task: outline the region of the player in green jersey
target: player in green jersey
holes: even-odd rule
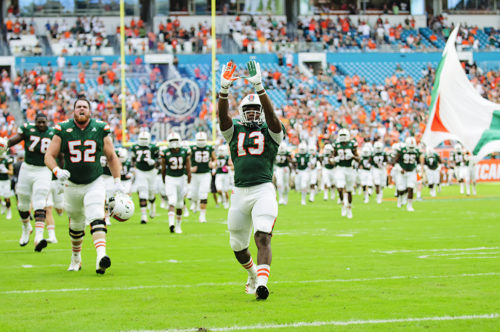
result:
[[[86,225],[90,225],[90,230],[97,253],[96,266],[96,273],[104,274],[106,269],[110,267],[112,261],[106,254],[106,225],[104,219],[105,189],[101,175],[103,171],[100,161],[103,154],[107,158],[107,162],[114,180],[114,192],[123,192],[120,176],[121,164],[115,153],[114,147],[110,135],[110,127],[105,123],[91,118],[90,102],[86,98],[81,97],[74,102],[74,119],[63,122],[55,126],[55,134],[45,156],[45,163],[58,179],[65,182],[64,197],[65,209],[69,218],[69,232],[72,242],[72,257],[68,271],[79,271],[81,267],[81,257],[80,253]],[[64,156],[64,169],[59,168],[56,159],[61,152]]]
[[[35,251],[39,252],[47,246],[47,241],[43,239],[46,215],[46,202],[50,187],[51,177],[50,171],[44,166],[44,156],[54,134],[54,130],[48,126],[48,120],[46,115],[42,113],[37,113],[35,120],[35,124],[26,123],[19,129],[18,133],[7,141],[6,147],[10,147],[24,141],[25,151],[25,158],[20,171],[16,191],[18,202],[18,208],[22,223],[22,234],[19,243],[22,247],[28,243],[32,229],[30,222],[30,209],[33,207],[35,218]]]
[[[324,193],[324,201],[328,200],[329,192],[332,200],[336,199],[335,198],[335,177],[334,179],[335,171],[335,163],[333,155],[333,146],[329,143],[324,146],[322,155],[320,157],[321,162],[322,166],[322,181]]]
[[[156,183],[157,177],[157,171],[155,167],[159,154],[159,148],[155,145],[151,143],[151,137],[150,133],[144,131],[138,134],[138,143],[132,146],[132,166],[136,169],[135,176],[136,174],[135,182],[139,197],[139,203],[141,211],[141,224],[146,224],[148,221],[147,212],[148,202],[149,200],[149,214],[152,219],[155,215],[155,196],[157,189]]]
[[[307,151],[307,144],[303,142],[298,145],[298,152],[294,156],[294,162],[296,170],[295,183],[296,192],[297,191],[301,193],[301,204],[306,206],[306,199],[309,188],[310,182],[310,155]]]
[[[182,233],[181,225],[182,221],[182,215],[184,204],[184,198],[187,189],[185,184],[184,175],[186,172],[187,176],[187,183],[191,183],[191,159],[188,151],[181,147],[181,139],[179,134],[175,133],[170,133],[167,139],[168,141],[168,149],[165,150],[161,156],[162,174],[163,181],[165,185],[166,194],[168,198],[169,209],[168,216],[170,232]]]
[[[430,190],[431,197],[436,197],[436,188],[440,183],[440,176],[441,160],[439,154],[435,150],[431,148],[427,148],[427,150],[424,159],[424,167],[428,185]]]
[[[288,195],[290,188],[290,170],[291,156],[288,151],[285,143],[281,143],[279,147],[278,152],[276,157],[274,174],[278,191],[279,197],[279,204],[288,205]]]
[[[451,164],[454,169],[455,176],[460,184],[460,193],[464,195],[464,183],[466,190],[466,195],[470,195],[470,178],[468,170],[469,164],[469,159],[462,146],[460,143],[457,143],[454,148],[450,155]]]
[[[372,173],[371,174],[372,165],[371,154],[372,156],[371,145],[365,144],[361,150],[361,156],[359,166],[359,174],[361,185],[363,190],[364,198],[364,202],[365,204],[369,202],[369,196],[373,186]]]
[[[357,149],[357,143],[355,140],[351,140],[349,129],[344,128],[339,130],[337,139],[334,145],[334,151],[333,153],[335,161],[337,165],[337,169],[335,173],[336,179],[336,186],[339,191],[339,196],[343,198],[343,203],[341,213],[342,216],[347,216],[348,219],[352,218],[352,193],[354,189],[355,175],[353,164],[354,161],[359,162],[359,159]]]
[[[215,184],[218,195],[221,197],[222,206],[226,209],[230,208],[229,207],[229,192],[231,188],[230,170],[233,165],[229,157],[228,153],[228,149],[226,145],[221,145],[217,148],[216,161],[216,171]]]
[[[6,151],[2,151],[4,152],[0,152],[0,200],[3,199],[2,205],[1,207],[2,211],[1,212],[2,214],[6,213],[6,219],[9,220],[12,218],[10,197],[12,196],[12,192],[10,184],[10,177],[14,175],[13,163],[13,159],[9,156],[8,156]]]
[[[374,142],[374,151],[371,156],[372,170],[372,176],[373,182],[375,186],[377,204],[382,204],[383,193],[383,189],[386,185],[387,181],[387,174],[386,165],[388,161],[388,157],[384,151],[384,147],[382,142]]]
[[[123,185],[124,189],[124,192],[129,195],[131,194],[132,177],[131,168],[131,164],[129,160],[128,159],[128,150],[123,147],[116,149],[116,153],[122,165],[121,172],[121,181]]]
[[[394,164],[399,164],[401,171],[397,174],[398,178],[397,182],[398,200],[398,207],[403,206],[404,196],[407,193],[407,211],[414,211],[412,204],[413,200],[413,191],[416,189],[417,179],[416,169],[418,164],[423,164],[423,159],[418,148],[414,137],[406,138],[404,146],[399,149],[393,161]]]
[[[198,132],[195,137],[196,141],[196,145],[191,148],[192,178],[191,187],[192,191],[191,194],[192,206],[194,207],[193,211],[194,213],[199,205],[200,216],[199,214],[199,222],[206,223],[206,208],[211,179],[211,166],[214,166],[216,162],[215,152],[212,146],[207,144],[207,134],[204,132]]]
[[[317,166],[318,162],[317,149],[316,145],[310,145],[308,148],[308,152],[310,157],[309,162],[309,188],[310,186],[309,193],[309,202],[314,202],[317,188],[318,176],[318,170]]]
[[[235,186],[234,193],[231,197],[231,206],[228,213],[228,226],[230,234],[230,243],[237,259],[248,272],[248,278],[245,291],[250,294],[256,294],[257,299],[265,300],[269,294],[267,283],[269,277],[271,260],[271,235],[278,212],[275,189],[272,183],[273,167],[279,146],[284,138],[284,130],[281,123],[275,113],[271,101],[263,87],[260,68],[259,64],[252,60],[247,65],[249,75],[245,78],[254,85],[256,94],[247,95],[241,102],[239,106],[240,120],[232,119],[229,115],[228,90],[232,83],[237,78],[233,76],[236,66],[231,61],[222,69],[220,90],[218,104],[220,128],[224,137],[229,144],[232,159],[234,166],[234,178]],[[249,249],[252,225],[254,229],[254,237],[258,251],[257,260],[259,266],[255,267]]]

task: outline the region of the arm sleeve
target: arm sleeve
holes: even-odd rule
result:
[[[232,140],[233,135],[234,131],[234,124],[232,124],[232,126],[228,129],[222,132],[223,137],[225,138],[228,143]]]

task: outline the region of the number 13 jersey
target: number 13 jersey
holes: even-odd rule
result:
[[[267,125],[265,123],[259,127],[248,127],[241,124],[239,120],[233,119],[233,127],[223,132],[224,137],[229,143],[231,157],[234,167],[234,181],[236,187],[248,187],[258,185],[263,183],[272,182],[273,168],[279,145],[281,141],[277,142],[275,137],[283,137],[285,130],[282,124],[282,133],[271,135]]]
[[[71,174],[69,180],[74,183],[79,184],[89,184],[99,177],[104,172],[100,162],[101,157],[103,154],[104,138],[111,133],[109,126],[105,123],[99,120],[91,119],[87,127],[83,130],[76,126],[74,120],[68,120],[55,126],[55,134],[61,138],[61,151],[64,155],[64,168],[68,170]]]

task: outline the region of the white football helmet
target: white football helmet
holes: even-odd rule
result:
[[[278,154],[285,154],[287,151],[287,147],[285,143],[283,142],[282,142],[279,147],[278,150]]]
[[[348,129],[343,128],[339,130],[337,140],[339,142],[348,142],[350,139],[350,133]]]
[[[377,142],[374,143],[374,151],[378,153],[383,152],[384,147],[383,146],[382,142],[377,141]]]
[[[168,136],[167,139],[169,149],[170,148],[177,149],[181,147],[181,139],[179,134],[175,132],[171,132]]]
[[[119,159],[122,164],[127,161],[128,156],[128,152],[127,149],[123,148],[119,148],[118,150],[117,148],[117,155]]]
[[[220,145],[217,149],[217,155],[220,156],[226,156],[227,154],[227,146],[225,145]]]
[[[201,148],[202,148],[206,146],[207,144],[207,134],[204,132],[199,132],[195,134],[196,145]]]
[[[407,137],[405,141],[405,145],[408,149],[413,150],[415,150],[417,147],[416,141],[414,137]]]
[[[257,94],[250,94],[245,97],[241,102],[238,109],[240,114],[240,120],[243,125],[251,127],[257,127],[261,125],[264,121],[264,114],[261,102]],[[253,120],[250,120],[247,113],[251,112],[255,113]],[[247,111],[247,109],[253,105],[253,109]],[[256,105],[258,109],[254,109]]]
[[[314,155],[318,152],[317,151],[316,146],[312,145],[310,145],[308,149],[309,154]]]
[[[324,147],[324,151],[323,149],[324,154],[327,154],[328,155],[332,153],[333,151],[334,150],[332,145],[330,144],[326,144]]]
[[[141,146],[148,146],[151,142],[151,136],[149,132],[143,131],[139,133],[138,138],[138,144]]]
[[[361,151],[361,155],[364,157],[369,157],[371,155],[371,151],[370,147],[365,144],[362,149]]]
[[[455,151],[458,152],[463,152],[462,145],[458,143],[454,146]]]
[[[126,194],[122,193],[118,193],[109,199],[108,203],[108,207],[110,214],[110,216],[119,221],[123,222],[131,218],[134,213],[135,207],[133,202],[130,196]]]
[[[304,143],[300,143],[298,147],[298,152],[302,154],[306,153],[307,151],[307,147],[306,143],[302,142]]]

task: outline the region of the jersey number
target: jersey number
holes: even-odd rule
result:
[[[353,154],[351,150],[352,149],[338,149],[337,151],[338,157],[339,155],[340,160],[348,160],[352,159],[354,155]]]
[[[169,168],[172,170],[179,170],[183,169],[183,157],[170,157],[169,160]]]
[[[149,150],[138,150],[136,151],[137,155],[137,160],[140,161],[146,162],[151,159],[151,151]]]
[[[261,155],[264,151],[265,142],[265,138],[263,134],[259,131],[255,131],[250,133],[248,137],[254,139],[253,144],[257,147],[248,147],[248,153],[251,155]],[[238,157],[241,157],[247,155],[247,152],[245,151],[244,144],[246,136],[246,133],[242,132],[238,134],[237,151]]]
[[[416,155],[412,154],[406,154],[406,152],[403,156],[403,162],[406,164],[415,164],[416,162]]]
[[[68,142],[68,147],[70,155],[70,161],[73,163],[77,163],[82,161],[82,154],[83,156],[83,162],[95,162],[96,158],[95,157],[96,149],[97,145],[95,140],[86,140],[82,143],[85,148],[82,152],[79,148],[82,144],[81,140],[77,140]]]
[[[196,151],[194,155],[196,164],[197,163],[205,163],[209,162],[209,159],[210,155],[208,151]]]
[[[31,143],[28,149],[30,152],[35,152],[35,148],[40,141],[41,141],[40,150],[40,152],[44,154],[46,152],[51,141],[51,139],[49,138],[41,138],[38,136],[30,136],[30,139]]]

